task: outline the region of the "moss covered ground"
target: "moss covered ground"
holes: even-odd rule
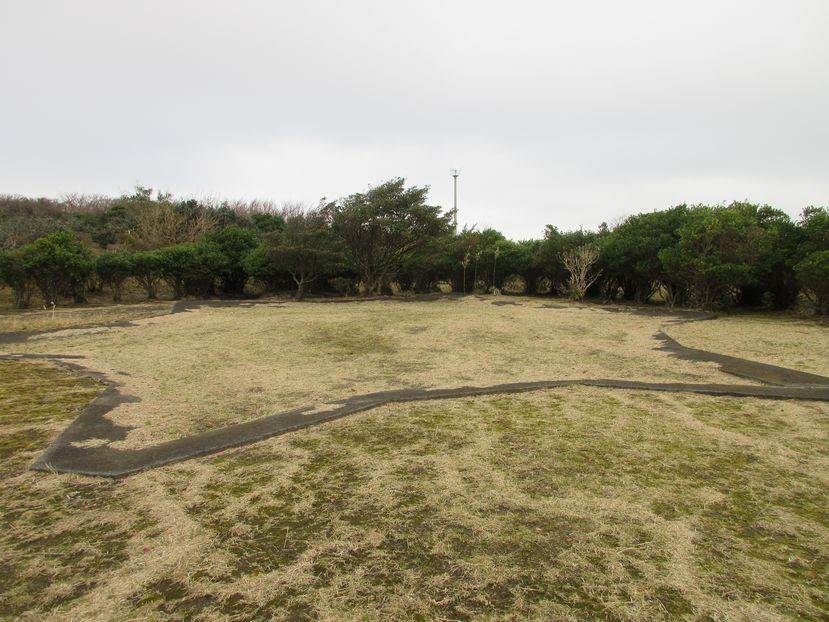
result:
[[[829,608],[829,405],[817,403],[571,388],[517,395],[392,405],[253,445],[114,481],[27,471],[27,466],[103,387],[52,363],[0,359],[0,618],[11,620],[612,620],[826,620]],[[64,329],[29,342],[4,345],[4,351],[82,355],[82,363],[115,378],[142,401],[123,405],[109,416],[136,426],[134,445],[211,428],[324,398],[406,386],[447,386],[545,378],[597,376],[663,380],[734,382],[712,365],[680,361],[654,349],[659,328],[691,346],[825,374],[829,339],[824,326],[808,320],[762,316],[665,325],[664,318],[604,313],[600,308],[567,306],[552,310],[529,298],[501,307],[474,298],[431,302],[375,302],[356,305],[275,304],[244,309],[212,308],[169,316],[170,303],[108,306],[0,315],[0,332]],[[111,328],[125,319],[136,325]]]
[[[27,464],[100,388],[96,383],[50,365],[4,361],[0,365],[0,558],[0,617],[11,620],[609,620],[823,620],[829,617],[829,410],[825,404],[572,388],[520,395],[389,406],[243,448],[114,481],[26,471]]]

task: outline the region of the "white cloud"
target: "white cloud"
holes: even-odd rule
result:
[[[314,202],[321,196],[337,197],[400,174],[416,185],[431,184],[433,203],[451,206],[451,167],[459,167],[461,220],[498,227],[513,237],[538,236],[548,221],[565,228],[596,225],[624,214],[667,207],[678,202],[715,202],[746,198],[775,205],[794,215],[806,204],[829,204],[829,116],[828,40],[824,35],[829,5],[820,0],[668,3],[659,1],[513,2],[316,2],[290,3],[177,1],[113,2],[107,1],[0,3],[0,143],[0,191],[53,196],[62,192],[119,192],[138,181],[184,194],[205,193]]]

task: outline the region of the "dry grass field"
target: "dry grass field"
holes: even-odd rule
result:
[[[654,337],[666,318],[609,313],[594,307],[545,308],[536,300],[519,300],[523,305],[494,306],[491,301],[472,298],[431,301],[375,301],[355,304],[283,303],[262,304],[247,308],[207,307],[189,312],[134,320],[136,327],[72,328],[23,343],[10,344],[4,349],[28,353],[58,353],[84,357],[83,364],[121,382],[123,392],[141,400],[121,405],[108,415],[118,424],[137,428],[118,447],[137,447],[272,413],[375,391],[408,387],[450,387],[527,380],[586,378],[632,378],[658,381],[733,382],[714,365],[680,361],[654,349],[660,344]]]
[[[829,330],[829,322],[778,315],[741,315],[720,317],[712,324],[717,330],[711,334],[712,323],[688,323],[670,328],[668,332],[676,339],[688,347],[718,351],[742,358],[759,361],[817,374],[829,376],[829,339],[825,338]]]
[[[825,620],[829,615],[829,412],[827,403],[725,398],[577,387],[508,396],[391,405],[226,452],[114,480],[29,472],[25,468],[100,388],[92,381],[46,363],[0,362],[0,616],[12,620],[697,620]],[[536,298],[501,306],[471,297],[459,300],[330,304],[272,302],[245,308],[217,307],[152,317],[145,305],[123,307],[134,325],[88,331],[95,322],[77,318],[55,327],[66,331],[0,347],[0,351],[83,355],[82,365],[104,372],[140,401],[119,406],[108,415],[118,423],[137,426],[120,445],[134,447],[278,411],[387,388],[480,385],[517,380],[596,377],[689,382],[741,382],[710,365],[678,360],[656,349],[660,327],[685,345],[828,374],[829,331],[822,324],[762,316],[680,324],[668,317],[608,312],[589,306],[544,307]],[[1,331],[23,321],[30,331],[48,328],[50,318],[0,318]],[[103,324],[121,319],[113,310]]]

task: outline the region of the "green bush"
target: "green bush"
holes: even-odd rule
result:
[[[0,284],[8,286],[12,289],[14,298],[14,303],[17,308],[24,308],[29,305],[33,288],[33,279],[30,271],[25,264],[23,254],[20,249],[8,250],[0,253]]]
[[[86,279],[93,273],[94,263],[89,252],[72,233],[60,231],[38,239],[20,249],[25,269],[29,271],[35,284],[40,291],[45,305],[55,302],[62,296],[71,296],[74,302],[85,302],[85,291]]]
[[[794,270],[800,284],[806,294],[814,304],[817,313],[823,315],[829,314],[829,250],[813,252],[795,265]]]
[[[115,253],[104,253],[97,258],[95,264],[95,270],[103,283],[107,285],[111,288],[113,295],[113,302],[121,302],[123,286],[127,279],[134,274],[135,268],[134,255],[123,252],[117,252]]]

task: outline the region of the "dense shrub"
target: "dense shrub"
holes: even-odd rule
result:
[[[144,289],[149,299],[156,299],[157,297],[159,284],[164,274],[163,267],[163,260],[159,251],[139,251],[132,254],[132,275],[136,280]]]
[[[12,288],[15,307],[24,308],[30,304],[31,296],[33,289],[33,278],[25,263],[22,248],[0,252],[0,284]]]
[[[186,295],[201,297],[209,297],[215,293],[216,281],[228,272],[229,261],[219,245],[214,242],[205,240],[201,242],[176,245],[157,251],[160,261],[161,274],[173,290],[175,298],[179,298]]]
[[[299,299],[313,286],[343,292],[379,293],[394,285],[407,292],[434,291],[438,283],[449,282],[455,292],[520,291],[511,285],[522,280],[528,293],[565,291],[604,300],[622,297],[643,304],[658,296],[670,305],[770,307],[780,309],[792,307],[802,291],[820,312],[826,313],[826,254],[829,250],[829,211],[820,207],[807,207],[797,222],[770,206],[742,203],[714,206],[678,206],[668,210],[631,216],[615,227],[600,226],[597,231],[562,231],[548,224],[542,239],[514,242],[495,229],[454,231],[448,214],[427,203],[427,187],[407,187],[401,177],[310,211],[290,205],[277,210],[271,203],[183,200],[142,187],[123,197],[70,196],[60,201],[0,195],[0,284],[11,289],[16,306],[26,306],[37,289],[47,304],[61,296],[83,301],[88,282],[108,285],[116,302],[130,276],[154,299],[163,279],[176,296],[242,295],[250,276],[271,291],[294,289]],[[595,249],[597,256],[586,275],[564,261],[581,248]]]
[[[72,233],[60,231],[38,239],[32,243],[21,248],[22,265],[28,272],[42,296],[44,304],[51,304],[63,296],[71,296],[74,302],[85,302],[85,292],[86,280],[93,273],[94,263],[89,252]]]
[[[113,302],[120,302],[122,297],[123,284],[135,273],[135,268],[134,255],[123,252],[112,253],[112,251],[98,256],[95,262],[95,270],[103,283],[111,288],[113,296]]]
[[[224,258],[219,274],[222,291],[227,294],[236,295],[242,294],[249,275],[245,268],[243,263],[246,256],[257,244],[256,236],[252,231],[244,229],[237,224],[233,224],[210,234],[205,238],[214,245]]]
[[[794,266],[794,270],[800,283],[809,299],[813,302],[816,312],[824,315],[829,314],[829,250],[816,251],[808,255]]]

